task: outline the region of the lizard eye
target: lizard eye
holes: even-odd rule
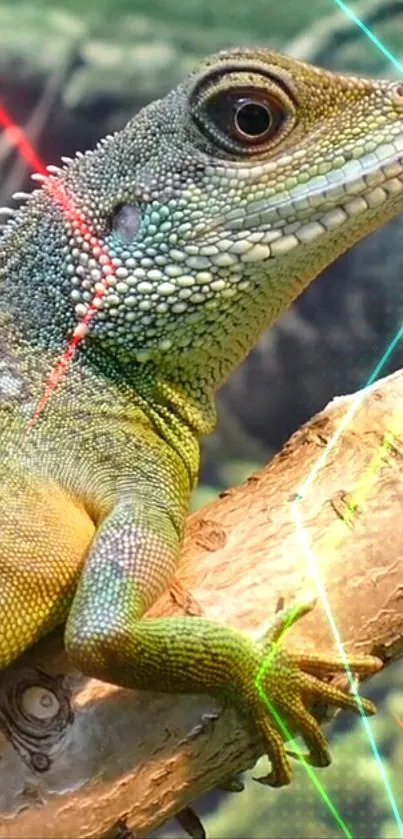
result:
[[[205,115],[213,128],[223,136],[240,144],[246,149],[254,146],[263,144],[276,136],[285,118],[284,107],[273,96],[264,92],[249,91],[245,90],[232,90],[219,92],[210,99],[205,105]]]
[[[214,70],[198,80],[191,94],[190,108],[193,119],[204,134],[210,136],[214,143],[232,152],[247,154],[262,152],[278,142],[295,124],[295,109],[283,80],[277,80],[274,76],[256,72],[255,68],[248,67],[236,69],[232,67],[227,72]]]

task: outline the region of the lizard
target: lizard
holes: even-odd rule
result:
[[[258,640],[203,615],[145,619],[146,612],[172,581],[179,556],[190,495],[198,479],[200,442],[216,423],[215,393],[262,334],[329,262],[403,208],[403,84],[336,74],[262,47],[225,50],[207,59],[165,97],[146,106],[121,129],[101,140],[94,148],[51,168],[6,224],[0,238],[0,670],[54,628],[64,624],[64,644],[70,660],[84,674],[131,689],[212,695],[234,705],[272,763],[262,782],[277,787],[291,782],[292,770],[282,733],[256,688],[256,678],[270,655],[261,684],[274,709],[304,738],[312,766],[327,766],[331,758],[327,740],[312,713],[311,699],[357,712],[357,698],[324,679],[345,667],[340,658],[327,652],[287,651],[283,630],[312,607],[302,600],[278,613]],[[359,677],[375,672],[382,664],[374,655],[351,655],[350,666]],[[364,714],[375,713],[373,702],[361,699]]]

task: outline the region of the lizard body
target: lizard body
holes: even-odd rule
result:
[[[229,699],[258,730],[273,767],[265,782],[279,786],[292,777],[280,732],[256,690],[255,680],[270,652],[272,661],[262,681],[269,700],[305,737],[313,764],[326,766],[330,759],[323,733],[303,703],[307,694],[356,711],[355,699],[316,678],[344,666],[332,656],[288,654],[278,642],[291,611],[281,614],[259,642],[203,617],[142,620],[143,615],[169,583],[177,563],[190,494],[198,477],[200,436],[212,430],[215,422],[214,393],[267,327],[320,271],[340,253],[403,208],[403,89],[402,84],[339,76],[261,48],[233,50],[211,57],[169,96],[145,108],[123,129],[50,174],[7,225],[0,239],[0,584],[0,669],[58,624],[66,622],[65,644],[72,661],[87,674],[131,688],[214,694]],[[37,414],[46,385],[78,328],[82,339],[65,373]],[[369,656],[356,656],[350,663],[359,675],[376,671],[380,662]],[[294,619],[308,611],[302,604],[294,611]],[[373,713],[372,703],[362,699],[366,713]],[[92,318],[82,326],[92,305]]]

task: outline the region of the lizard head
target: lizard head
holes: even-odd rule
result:
[[[65,342],[96,300],[83,345],[117,358],[124,367],[152,364],[174,381],[215,387],[247,353],[262,331],[329,262],[363,236],[403,208],[403,84],[340,76],[299,62],[292,58],[260,48],[231,50],[211,57],[183,83],[163,99],[145,108],[122,130],[102,140],[94,150],[74,159],[35,192],[2,237],[0,251],[14,267],[12,297],[17,311],[21,295],[31,297],[24,330],[40,332],[42,345]]]

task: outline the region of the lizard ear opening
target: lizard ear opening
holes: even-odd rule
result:
[[[115,208],[110,220],[110,230],[117,235],[122,242],[129,244],[133,241],[139,230],[141,222],[141,212],[136,206],[130,205],[120,205]]]

